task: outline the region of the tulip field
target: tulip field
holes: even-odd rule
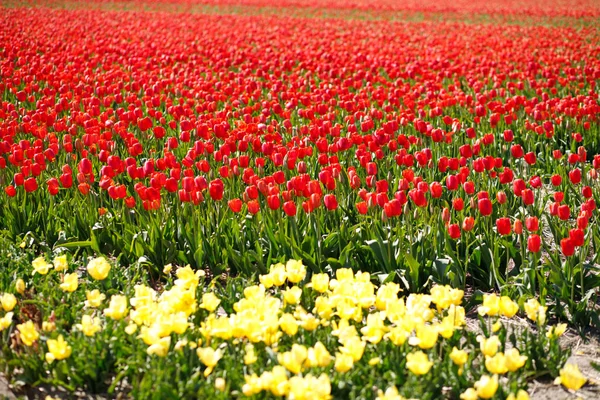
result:
[[[600,192],[600,4],[591,0],[394,1],[390,0],[157,0],[47,0],[36,2],[9,0],[0,5],[0,375],[13,396],[50,399],[95,396],[102,398],[313,399],[536,399],[532,381],[552,388],[563,398],[579,390],[591,397],[600,396],[600,357],[590,361],[586,375],[571,361],[562,336],[568,331],[585,341],[598,340],[600,329],[600,231],[598,227]]]

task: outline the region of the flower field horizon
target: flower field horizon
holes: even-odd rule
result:
[[[116,1],[47,0],[39,3],[11,1],[2,4],[0,36],[0,300],[0,370],[19,394],[36,397],[40,387],[60,388],[58,397],[87,393],[138,398],[377,398],[526,399],[534,379],[556,380],[557,387],[593,393],[599,359],[591,360],[585,376],[571,361],[560,335],[569,328],[590,340],[600,330],[600,275],[598,218],[600,151],[598,84],[600,80],[599,5],[592,1],[442,1],[338,0]]]

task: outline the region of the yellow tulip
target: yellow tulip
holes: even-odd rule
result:
[[[14,315],[13,312],[9,312],[0,318],[0,332],[4,330],[10,326],[12,322],[13,316]]]
[[[407,361],[406,366],[413,374],[418,375],[422,375],[427,374],[433,365],[426,354],[421,351],[412,353],[408,353],[406,357]]]
[[[474,385],[478,396],[483,399],[488,399],[492,398],[495,394],[498,388],[498,376],[494,375],[492,378],[487,375],[483,375]]]
[[[311,280],[311,287],[316,291],[320,293],[322,293],[326,292],[329,286],[329,276],[325,273],[320,273],[318,274],[313,274]]]
[[[512,393],[510,394],[509,395],[506,400],[528,400],[530,399],[529,395],[526,391],[521,389],[521,390],[518,391],[516,395]]]
[[[385,393],[381,390],[378,391],[378,395],[377,400],[406,400],[399,393],[397,388],[395,386],[391,386],[386,389]]]
[[[86,291],[86,297],[85,306],[91,308],[96,308],[100,306],[103,300],[107,297],[98,290],[99,289],[95,289],[91,291]]]
[[[503,353],[499,352],[492,357],[486,356],[485,359],[485,364],[486,368],[490,373],[495,374],[505,374],[508,370],[505,357]]]
[[[459,350],[458,348],[454,347],[453,348],[451,354],[450,352],[450,357],[454,364],[458,366],[462,366],[463,365],[467,362],[468,358],[468,354],[467,352],[463,350]]]
[[[110,300],[109,307],[104,310],[104,315],[111,318],[115,320],[119,320],[125,317],[127,314],[128,309],[126,296],[120,295],[113,295]]]
[[[17,303],[17,301],[16,297],[12,294],[8,293],[4,293],[0,299],[0,302],[4,311],[9,312],[13,310]]]
[[[289,260],[286,264],[286,271],[287,279],[292,283],[298,283],[304,279],[306,275],[306,268],[301,261],[297,260]]]
[[[555,379],[555,384],[561,384],[565,387],[569,389],[578,390],[588,381],[581,373],[577,365],[571,364],[566,364],[560,371],[560,375]]]
[[[486,339],[484,336],[477,336],[477,340],[480,344],[480,349],[483,354],[490,357],[496,354],[500,345],[500,340],[496,335]]]
[[[353,358],[349,355],[341,353],[337,353],[339,354],[336,354],[335,366],[334,366],[336,371],[342,373],[346,372],[352,369],[354,363]]]
[[[47,342],[49,352],[46,355],[46,360],[50,363],[56,360],[62,360],[67,358],[71,355],[72,349],[64,339],[62,335],[59,335],[57,340],[49,339]]]
[[[96,317],[92,317],[89,315],[83,315],[81,324],[76,324],[76,328],[84,333],[84,335],[90,337],[94,335],[101,330],[101,325],[100,318]]]
[[[60,288],[64,291],[69,292],[74,292],[78,287],[78,275],[75,271],[74,273],[64,275],[63,280],[64,281],[60,284]]]
[[[104,257],[98,257],[93,259],[88,263],[87,267],[87,271],[90,276],[94,279],[100,281],[106,279],[111,269],[111,265],[108,262]]]
[[[26,287],[25,283],[23,279],[19,278],[20,279],[17,279],[15,286],[17,293],[21,294],[21,295],[25,293]]]
[[[68,263],[66,254],[63,254],[63,255],[55,257],[53,261],[53,264],[56,271],[66,271],[68,268]]]
[[[507,296],[502,296],[500,299],[500,312],[506,317],[511,318],[518,312],[519,308],[518,304],[512,300]]]
[[[39,257],[35,259],[34,259],[32,263],[33,269],[34,267],[33,276],[37,273],[41,275],[46,275],[53,266],[53,265],[45,261],[44,257]]]
[[[515,348],[511,348],[505,352],[505,357],[506,365],[509,371],[514,372],[525,365],[528,357],[520,355],[519,350]]]
[[[197,348],[197,354],[201,361],[207,368],[204,373],[204,376],[207,377],[212,372],[214,368],[217,364],[220,359],[222,358],[223,354],[221,350],[215,350],[209,347],[205,348]]]
[[[302,288],[301,290],[298,286],[294,286],[284,291],[282,291],[282,292],[285,303],[286,304],[293,305],[298,304],[302,294]]]
[[[39,339],[39,334],[33,322],[30,320],[22,324],[16,325],[19,332],[19,336],[22,342],[27,346],[32,346],[35,341]]]
[[[214,293],[210,292],[203,294],[202,299],[202,301],[199,307],[205,309],[210,312],[214,312],[218,307],[221,301]]]

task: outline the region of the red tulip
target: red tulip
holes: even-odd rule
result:
[[[335,195],[331,194],[326,194],[328,195],[325,195],[323,200],[326,208],[331,211],[337,209],[338,205],[337,199],[336,199]]]
[[[555,192],[553,196],[555,202],[560,203],[564,200],[564,192]]]
[[[90,189],[90,185],[87,183],[80,183],[78,186],[78,190],[79,190],[81,194],[86,195],[89,193]]]
[[[4,188],[5,192],[9,197],[13,197],[16,196],[16,188],[12,185],[10,185]]]
[[[399,216],[402,212],[402,206],[399,200],[395,199],[392,199],[392,200],[384,204],[384,211],[387,217],[390,218]]]
[[[280,208],[281,204],[281,200],[279,196],[280,195],[270,195],[267,197],[267,201],[268,207],[272,210],[276,210]]]
[[[441,184],[438,182],[432,182],[430,186],[430,190],[432,198],[437,198],[441,197],[443,192],[443,188]]]
[[[125,198],[125,203],[128,208],[133,208],[135,205],[135,200],[132,196],[128,196],[130,197]]]
[[[238,213],[241,211],[243,203],[242,203],[241,199],[237,198],[228,201],[228,206],[234,213]]]
[[[78,165],[78,171],[83,174],[88,175],[92,173],[92,164],[90,160],[86,158],[82,158]]]
[[[446,188],[451,191],[454,191],[458,189],[459,182],[457,176],[453,175],[449,175],[446,179]]]
[[[23,185],[25,190],[25,191],[29,193],[34,191],[37,190],[38,186],[37,182],[34,177],[30,177],[25,180]]]
[[[458,198],[453,199],[452,204],[452,208],[457,211],[462,211],[464,208],[464,201],[462,198],[458,197]]]
[[[526,206],[534,204],[535,199],[534,196],[534,192],[530,189],[524,189],[521,194],[521,196],[523,200],[524,205]]]
[[[212,181],[211,181],[209,185],[209,193],[212,199],[216,201],[218,201],[222,200],[224,191],[224,187],[223,183],[221,179],[216,179]]]
[[[526,184],[524,180],[520,179],[517,179],[513,181],[513,191],[516,196],[520,196],[522,195],[522,191],[526,189]]]
[[[520,219],[516,219],[513,224],[513,229],[514,233],[519,235],[522,234],[523,230],[523,224],[521,220]]]
[[[248,209],[249,212],[254,215],[255,214],[257,214],[260,210],[260,205],[258,201],[256,200],[252,200],[247,203]]]
[[[576,229],[571,229],[569,232],[569,238],[571,239],[572,243],[575,247],[580,247],[584,245],[585,241],[585,233],[583,229],[575,228]]]
[[[63,188],[71,188],[73,184],[73,179],[72,174],[68,173],[64,173],[60,175],[59,180]]]
[[[367,214],[368,210],[368,206],[366,202],[363,201],[356,204],[357,211],[361,214],[363,215]]]
[[[517,144],[511,146],[511,153],[512,157],[517,159],[523,157],[524,151],[521,145]]]
[[[505,192],[501,191],[496,194],[496,199],[499,204],[505,204],[507,200],[507,196]]]
[[[539,221],[537,217],[533,216],[534,217],[526,217],[525,221],[525,225],[528,231],[533,232],[534,232],[538,231],[539,227]]]
[[[525,161],[530,165],[532,165],[536,163],[536,157],[535,153],[531,152],[528,152],[524,157]]]
[[[511,225],[510,218],[506,217],[503,217],[496,220],[496,224],[497,230],[500,235],[509,235],[511,232]]]
[[[450,210],[446,207],[444,207],[442,211],[441,217],[442,215],[442,220],[446,225],[450,220],[451,216],[450,215]]]
[[[52,178],[47,181],[48,191],[50,195],[54,196],[58,194],[59,188],[59,184],[57,179],[56,178]]]
[[[560,243],[562,252],[564,256],[568,257],[573,255],[575,251],[575,246],[571,238],[563,238]]]
[[[17,186],[21,186],[24,184],[25,178],[24,174],[22,173],[15,173],[14,176],[13,181],[14,179],[14,184]]]
[[[535,253],[539,252],[541,248],[541,239],[539,235],[535,234],[532,234],[528,237],[527,242],[527,247],[528,251]]]
[[[575,169],[569,172],[569,180],[570,180],[572,184],[577,184],[581,182],[582,174],[581,170],[579,168],[575,168]]]
[[[584,186],[582,189],[582,195],[586,198],[591,198],[593,195],[592,188],[589,186]]]
[[[293,201],[289,200],[291,201],[286,201],[283,206],[283,209],[286,215],[292,217],[296,215],[297,209],[296,205]]]
[[[586,229],[588,225],[589,221],[589,220],[586,216],[580,215],[577,219],[577,227],[581,229]]]
[[[474,226],[475,220],[474,218],[469,216],[470,217],[465,217],[462,224],[462,230],[467,231],[467,232],[472,230]]]
[[[487,198],[483,198],[478,200],[478,207],[479,211],[482,216],[488,216],[492,214],[493,208],[491,201]]]
[[[570,209],[568,205],[564,204],[559,206],[558,207],[558,217],[562,220],[568,220],[570,217]]]
[[[552,175],[551,180],[552,185],[556,187],[560,186],[562,182],[562,179],[561,175],[555,174],[556,175]]]
[[[473,181],[468,181],[463,184],[463,188],[466,194],[470,195],[474,194],[475,190],[475,185]]]
[[[449,235],[452,239],[456,239],[460,238],[461,233],[460,228],[458,224],[450,224],[448,227],[448,231]]]

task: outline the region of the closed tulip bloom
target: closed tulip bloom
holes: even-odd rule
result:
[[[505,352],[505,362],[506,366],[509,371],[514,372],[524,366],[526,361],[527,361],[528,357],[520,354],[519,350],[515,348],[511,348]]]
[[[527,241],[527,245],[528,251],[535,253],[539,252],[541,248],[541,238],[538,234],[533,234],[528,237]]]
[[[585,233],[583,229],[576,228],[569,230],[569,237],[575,247],[580,247],[584,245],[585,241]]]
[[[221,179],[216,179],[212,181],[211,181],[209,185],[209,193],[212,199],[216,201],[218,201],[222,200],[224,191],[224,187],[223,182]]]
[[[16,297],[12,294],[8,293],[4,293],[0,299],[0,303],[2,307],[5,312],[9,312],[13,310],[17,303],[17,301]]]
[[[524,189],[521,193],[521,195],[524,205],[528,206],[534,204],[535,199],[534,192],[530,189]]]
[[[450,352],[450,357],[454,364],[458,366],[462,366],[463,365],[467,362],[468,358],[468,354],[467,352],[463,350],[459,350],[458,348],[454,347],[453,348],[451,354]]]
[[[234,213],[238,213],[241,211],[242,205],[243,204],[241,200],[242,199],[237,198],[228,201],[228,206]]]
[[[260,210],[260,203],[256,200],[252,200],[247,203],[248,210],[252,215],[257,214]]]
[[[539,221],[537,217],[533,216],[534,217],[526,217],[525,221],[525,225],[528,231],[533,232],[535,232],[539,230]]]
[[[575,169],[569,172],[569,180],[570,180],[572,184],[579,184],[581,181],[582,177],[582,173],[580,169],[579,168],[575,168]]]
[[[323,199],[325,207],[329,210],[331,211],[337,209],[338,205],[337,199],[336,199],[335,195],[331,194],[326,194]]]
[[[462,224],[462,230],[463,230],[467,232],[472,230],[474,226],[475,220],[473,217],[465,217]]]
[[[503,235],[509,235],[511,232],[511,225],[510,218],[506,217],[502,217],[497,220],[496,223],[498,234]]]
[[[560,243],[562,252],[564,256],[568,257],[573,255],[575,251],[575,246],[571,238],[563,238]]]
[[[557,208],[558,213],[558,217],[562,220],[568,220],[570,217],[570,209],[568,205],[565,204],[558,206],[558,210]]]
[[[562,176],[557,174],[556,174],[551,177],[551,184],[556,187],[560,186],[562,182]]]
[[[478,396],[482,399],[488,399],[492,398],[495,394],[498,388],[498,377],[499,376],[495,375],[491,377],[487,375],[483,375],[475,384],[476,391]]]
[[[458,224],[450,224],[448,227],[448,231],[449,235],[452,239],[456,239],[460,238],[461,234],[460,228]]]
[[[515,234],[522,234],[523,230],[523,224],[521,220],[520,219],[516,219],[513,224],[513,230]]]
[[[478,200],[478,207],[479,211],[482,216],[488,216],[492,214],[493,209],[491,201],[487,198],[483,198]]]
[[[87,270],[90,276],[96,280],[100,281],[106,279],[111,269],[111,266],[106,259],[102,257],[92,259],[87,266]]]
[[[297,209],[296,205],[293,201],[289,200],[291,201],[286,201],[283,206],[283,209],[286,215],[290,217],[292,217],[296,215]]]

